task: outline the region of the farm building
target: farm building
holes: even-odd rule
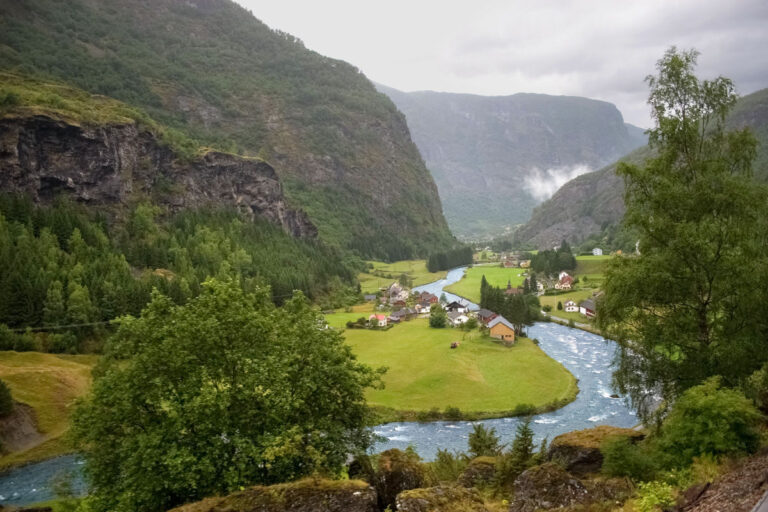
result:
[[[498,315],[489,322],[487,326],[490,330],[490,336],[501,340],[505,342],[509,342],[514,343],[515,339],[515,333],[514,326],[502,316]]]

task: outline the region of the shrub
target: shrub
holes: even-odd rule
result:
[[[434,407],[427,411],[422,411],[418,412],[416,417],[417,421],[422,422],[426,422],[438,420],[441,416],[439,408]]]
[[[694,458],[707,454],[716,456],[755,452],[759,446],[760,438],[759,427],[763,416],[740,391],[720,387],[720,377],[712,377],[700,385],[691,388],[684,392],[673,406],[671,412],[664,422],[657,442],[660,449],[667,455],[669,464],[674,467],[681,467],[690,464]]]
[[[557,310],[559,311],[563,310],[563,305],[561,301],[558,301],[557,306]]]
[[[550,305],[544,305],[542,309],[546,312],[551,312],[552,310],[552,306]],[[560,304],[559,302],[558,304]]]
[[[4,381],[0,380],[0,417],[4,417],[9,415],[13,409],[13,401],[9,387],[6,385]]]
[[[469,318],[469,320],[464,324],[464,328],[467,330],[473,330],[477,328],[478,326],[478,322],[476,318]]]
[[[641,483],[638,487],[637,493],[638,497],[637,501],[637,505],[640,512],[656,512],[667,509],[675,504],[675,497],[674,488],[669,484],[662,482],[648,482],[646,483]]]
[[[756,406],[763,412],[768,412],[768,363],[760,369],[756,371],[749,377],[747,379],[743,387],[746,396],[751,399]]]
[[[473,430],[469,435],[468,443],[469,447],[469,454],[471,458],[483,456],[495,456],[500,454],[502,447],[500,444],[500,439],[496,434],[496,430],[492,426],[489,430],[481,423],[477,423],[473,425]]]
[[[451,482],[456,481],[466,468],[468,464],[468,460],[466,456],[457,452],[450,452],[446,450],[439,449],[434,460],[429,466],[435,478],[438,482]]]
[[[445,407],[444,416],[446,420],[457,421],[462,419],[462,414],[459,408],[452,406]]]
[[[524,404],[519,404],[513,409],[512,414],[514,416],[528,416],[533,414],[536,412],[536,408],[533,404],[528,404],[522,403]]]
[[[600,450],[603,456],[602,472],[608,476],[617,477],[629,477],[637,481],[646,481],[654,479],[658,466],[654,454],[648,446],[634,443],[629,437],[623,436],[608,438],[602,443]]]

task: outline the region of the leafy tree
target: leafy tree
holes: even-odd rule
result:
[[[437,328],[442,328],[446,327],[447,323],[447,316],[445,310],[438,304],[433,304],[430,309],[430,314],[429,323],[430,327]]]
[[[643,416],[649,416],[651,389],[670,400],[713,375],[721,375],[727,385],[735,386],[768,359],[768,348],[766,344],[768,293],[764,287],[754,285],[767,275],[768,247],[766,240],[766,188],[751,180],[756,141],[747,130],[726,132],[725,117],[737,99],[730,79],[699,80],[694,73],[698,52],[672,48],[657,63],[658,75],[647,78],[655,127],[649,131],[649,144],[656,153],[643,167],[622,163],[617,171],[624,177],[627,211],[623,223],[639,234],[640,256],[613,259],[606,270],[605,295],[599,305],[598,326],[623,343],[613,380],[622,393],[627,394]]]
[[[500,439],[496,434],[496,430],[492,427],[488,429],[481,423],[477,423],[473,425],[473,430],[469,435],[468,441],[469,449],[469,455],[473,458],[481,456],[498,456],[503,448],[500,443]]]
[[[235,281],[208,280],[201,294],[181,307],[156,291],[139,318],[124,317],[116,334],[109,340],[94,381],[91,397],[77,407],[72,428],[86,461],[86,473],[91,485],[90,503],[94,510],[135,511],[160,511],[206,496],[231,492],[246,484],[285,482],[312,473],[338,474],[349,453],[365,451],[373,439],[366,425],[369,413],[364,398],[364,389],[378,383],[380,374],[357,362],[339,332],[318,328],[322,320],[299,292],[280,309],[273,305],[267,288],[257,288],[253,294],[245,293]]]
[[[52,282],[48,289],[43,307],[43,320],[46,325],[63,325],[66,321],[66,307],[63,294],[63,288],[61,282],[57,280]]]
[[[12,412],[13,408],[13,401],[11,393],[9,388],[4,381],[0,380],[0,418],[8,416]]]

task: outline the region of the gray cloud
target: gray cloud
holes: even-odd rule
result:
[[[541,202],[549,198],[567,182],[579,176],[595,170],[586,165],[575,165],[552,168],[543,171],[535,167],[530,170],[523,181],[523,188],[535,199]]]
[[[649,126],[644,77],[654,71],[655,62],[670,45],[701,50],[699,72],[704,76],[726,75],[732,78],[743,95],[768,86],[768,3],[763,0],[744,0],[737,2],[689,0],[648,0],[641,2],[619,2],[608,0],[542,2],[538,0],[487,0],[472,3],[429,0],[391,0],[384,5],[354,0],[328,0],[321,2],[294,0],[269,1],[237,0],[267,24],[300,37],[310,49],[354,64],[373,80],[403,90],[431,90],[496,95],[530,92],[584,96],[614,102],[630,123]]]

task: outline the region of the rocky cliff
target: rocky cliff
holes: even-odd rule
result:
[[[406,93],[378,85],[379,90],[387,94],[405,115],[413,138],[436,181],[446,217],[454,233],[470,239],[495,236],[528,219],[534,206],[551,195],[559,184],[577,174],[599,168],[646,142],[642,130],[624,123],[620,112],[610,103],[577,97],[519,94],[501,97],[440,93],[430,91]]]
[[[188,161],[177,157],[172,150],[160,143],[155,134],[140,128],[136,123],[95,125],[80,125],[42,115],[28,117],[5,117],[0,120],[0,190],[26,194],[39,202],[48,202],[61,193],[69,195],[78,201],[98,206],[126,205],[136,201],[149,198],[173,211],[204,206],[233,207],[250,216],[262,216],[282,226],[284,230],[298,237],[316,237],[317,230],[304,213],[287,207],[281,184],[273,168],[265,162],[217,152],[210,152]]]
[[[615,174],[618,161],[597,171],[580,176],[564,184],[551,198],[535,208],[529,221],[518,229],[514,237],[519,243],[532,245],[538,248],[546,248],[565,240],[577,243],[588,237],[620,222],[625,210],[623,199],[623,180]],[[758,141],[758,151],[753,168],[755,179],[768,183],[768,88],[740,98],[728,119],[728,126],[733,129],[751,128]],[[641,147],[620,160],[639,165],[651,154],[647,147]]]

